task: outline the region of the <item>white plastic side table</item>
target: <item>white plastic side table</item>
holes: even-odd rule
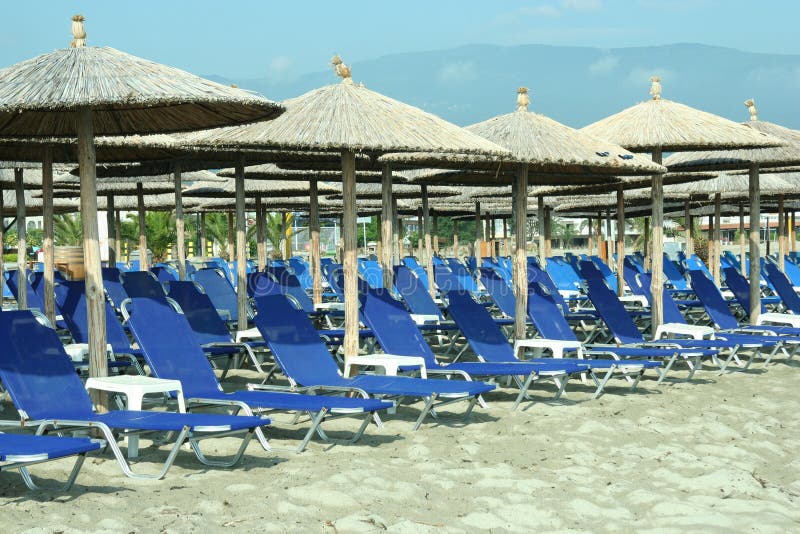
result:
[[[141,410],[143,398],[146,394],[176,392],[180,413],[186,413],[185,402],[180,381],[137,375],[121,375],[107,377],[94,377],[87,379],[85,386],[87,390],[93,389],[124,394],[127,398],[127,409],[132,410]],[[128,437],[128,458],[134,458],[138,457],[138,436],[132,435]]]

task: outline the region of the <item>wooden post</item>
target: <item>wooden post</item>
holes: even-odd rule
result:
[[[616,261],[618,284],[617,291],[619,296],[623,296],[625,283],[623,273],[624,266],[625,248],[624,242],[625,236],[625,224],[624,195],[623,186],[619,184],[617,192],[617,263]]]
[[[526,246],[525,232],[522,228],[527,218],[528,165],[520,163],[516,167],[514,195],[512,200],[515,219],[515,249],[513,267],[513,279],[514,293],[516,300],[514,331],[515,339],[527,339],[526,329],[528,286]]]
[[[26,207],[24,194],[23,173],[23,169],[19,168],[14,168],[15,183],[17,224],[18,239],[17,250],[17,257],[18,295],[17,297],[18,309],[23,310],[27,310],[27,291],[26,287],[27,267],[27,242]]]
[[[320,225],[318,195],[318,183],[316,177],[309,180],[309,226],[311,239],[310,248],[310,264],[312,279],[312,296],[315,306],[322,303],[322,281],[320,239]]]
[[[771,253],[770,249],[771,245],[771,229],[770,224],[769,215],[768,213],[765,222],[765,240],[766,238],[765,255],[769,257]],[[759,214],[759,227],[760,225],[761,218]]]
[[[596,238],[597,249],[597,253],[599,257],[604,258],[606,248],[604,242],[602,234],[602,213],[598,211],[596,222],[596,233],[597,239]]]
[[[433,251],[434,255],[439,255],[439,246],[438,223],[438,215],[433,215],[432,218],[433,223],[432,227]]]
[[[503,233],[504,249],[505,249],[504,254],[507,257],[511,258],[511,245],[508,234],[508,220],[504,217],[502,220]]]
[[[546,268],[546,247],[545,236],[546,216],[543,196],[539,195],[537,198],[537,224],[539,232],[539,262],[542,268]]]
[[[796,245],[796,212],[792,210],[790,217],[790,227],[789,225],[790,232],[790,236],[791,252],[797,252]]]
[[[552,211],[550,207],[545,207],[545,258],[550,257],[552,254]]]
[[[265,234],[265,208],[262,201],[262,195],[259,194],[255,196],[256,224],[257,258],[258,272],[264,272],[267,261],[267,256]],[[314,183],[314,186],[310,185],[310,191],[316,184],[315,180],[311,179],[309,183]]]
[[[89,373],[90,377],[104,377],[108,375],[108,367],[106,349],[105,295],[102,280],[97,217],[96,173],[96,160],[94,144],[93,117],[91,109],[82,109],[77,112],[78,132],[78,153],[80,176],[80,206],[83,236],[85,279],[85,295],[87,306]],[[96,409],[100,411],[107,411],[107,395],[103,392],[92,389],[90,394]]]
[[[183,281],[186,280],[186,261],[185,238],[185,226],[182,199],[182,169],[180,161],[174,162],[174,176],[175,198],[176,206],[175,210],[176,224],[176,251],[178,266],[179,280]]]
[[[721,193],[715,193],[714,206],[714,224],[713,239],[714,243],[713,248],[714,254],[713,258],[714,264],[714,268],[713,273],[715,282],[719,288],[721,285],[721,231],[720,227],[721,223]]]
[[[206,225],[206,216],[205,212],[201,212],[199,224],[200,228],[200,245],[199,249],[201,257],[206,258],[208,254],[207,248]]]
[[[42,167],[43,238],[42,244],[44,260],[43,273],[45,314],[54,326],[56,322],[54,284],[54,272],[55,268],[54,257],[54,230],[53,197],[53,174],[52,170],[53,160],[52,146],[46,145],[43,150]],[[111,234],[111,227],[109,227],[109,237]]]
[[[607,238],[606,243],[607,250],[606,251],[607,263],[610,267],[613,265],[614,241],[612,231],[612,223],[611,212],[610,208],[606,210],[606,234]]]
[[[663,323],[663,174],[657,174],[652,176],[652,248],[651,261],[652,267],[651,288],[652,300],[651,304],[652,322],[653,333]],[[653,150],[652,159],[657,164],[662,164],[662,151],[659,147]]]
[[[399,265],[403,252],[403,245],[402,241],[403,237],[402,219],[397,210],[397,200],[392,194],[391,203],[391,209],[393,216],[394,225],[393,226],[393,240],[395,244],[394,248],[392,261],[393,265]]]
[[[487,211],[484,216],[484,228],[485,240],[488,244],[489,248],[489,256],[494,258],[495,253],[493,229],[490,223],[491,220],[489,212]],[[480,264],[480,262],[477,263]]]
[[[236,257],[237,286],[238,331],[248,330],[247,303],[247,291],[246,268],[247,252],[245,202],[244,158],[240,157],[235,165],[235,198],[236,220]]]
[[[480,202],[476,202],[475,205],[475,240],[473,248],[473,256],[478,260],[478,264],[480,264],[479,260],[481,253],[481,241],[482,229],[480,213],[481,209],[480,206]]]
[[[381,263],[384,288],[391,288],[393,283],[393,265],[394,249],[393,245],[396,241],[393,237],[393,228],[396,215],[393,211],[392,182],[392,174],[390,165],[384,164],[382,168],[381,188],[382,210],[380,229],[383,244],[380,259]]]
[[[749,169],[750,224],[749,235],[749,243],[751,267],[749,271],[750,295],[750,311],[749,316],[751,325],[756,325],[760,311],[761,302],[760,291],[760,199],[759,172],[759,167],[757,163],[752,163]]]
[[[5,278],[4,274],[5,270],[3,257],[4,249],[5,226],[4,221],[4,193],[2,185],[0,183],[0,288],[5,282]],[[2,299],[2,290],[0,289],[0,301]]]
[[[114,197],[113,193],[106,196],[106,221],[108,232],[108,267],[116,267],[116,264],[119,252],[119,245],[116,239],[115,230],[115,220]]]
[[[714,259],[714,222],[713,215],[708,215],[707,242],[707,246],[708,266],[712,274],[712,278],[717,279],[714,276],[713,257]]]
[[[785,260],[786,248],[785,231],[784,208],[784,196],[779,194],[778,203],[778,257],[778,266],[783,273],[785,269]]]
[[[685,216],[684,217],[686,253],[688,257],[689,256],[694,253],[694,247],[692,234],[692,230],[691,205],[690,200],[686,199],[684,203]]]
[[[122,257],[122,247],[123,249],[121,234],[121,210],[115,210],[115,220],[114,225],[115,239],[118,246],[118,255],[121,261]]]
[[[137,201],[138,215],[139,237],[139,251],[140,271],[149,271],[149,266],[147,248],[146,225],[146,214],[144,202],[143,184],[139,181],[137,184]]]
[[[587,242],[587,256],[592,256],[594,244],[593,243],[593,232],[592,217],[587,218],[588,223]]]
[[[458,257],[459,241],[458,229],[459,221],[457,220],[452,220],[453,226],[453,242],[452,251],[453,257]]]
[[[436,296],[436,289],[434,281],[433,260],[431,226],[427,185],[421,185],[422,207],[424,231],[424,242],[425,252],[424,256],[425,266],[429,281],[428,288],[432,297]]]
[[[227,245],[228,261],[231,262],[233,261],[235,255],[234,248],[234,217],[233,212],[228,211],[227,216]]]
[[[424,231],[423,218],[423,212],[422,207],[419,207],[417,211],[417,251],[416,255],[419,262],[424,263],[423,254],[424,256],[423,245],[423,235]]]
[[[344,256],[343,260],[344,280],[345,335],[344,342],[344,358],[350,358],[358,356],[358,335],[359,323],[357,274],[356,203],[356,181],[354,152],[347,150],[342,150],[342,160],[343,222]]]
[[[288,211],[284,213],[284,247],[283,256],[284,260],[288,260],[292,255],[293,220],[293,216],[292,212]]]
[[[739,204],[739,236],[740,252],[741,272],[743,276],[747,276],[746,254],[745,239],[744,216],[744,209],[743,204],[741,201]]]

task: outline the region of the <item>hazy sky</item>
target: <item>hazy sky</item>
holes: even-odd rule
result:
[[[693,42],[731,47],[749,51],[794,54],[800,53],[797,25],[800,18],[800,2],[789,0],[557,0],[526,1],[508,0],[353,0],[262,1],[256,0],[171,0],[103,1],[28,0],[3,2],[4,25],[0,37],[0,67],[70,44],[70,16],[75,13],[85,14],[89,44],[110,46],[139,56],[180,67],[198,74],[217,74],[232,78],[273,76],[277,78],[326,69],[332,54],[339,53],[349,63],[393,53],[447,48],[468,44],[556,44],[607,48]]]

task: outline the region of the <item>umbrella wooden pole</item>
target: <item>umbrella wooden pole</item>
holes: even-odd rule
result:
[[[318,183],[316,178],[312,178],[309,183],[309,225],[311,237],[310,263],[312,278],[312,296],[315,306],[322,303],[322,281],[321,262],[320,225],[318,195]]]
[[[438,215],[434,215],[432,218],[432,231],[433,247],[433,251],[434,255],[439,255],[439,246],[438,223]]]
[[[178,265],[179,281],[186,281],[186,261],[185,238],[185,225],[182,198],[182,168],[180,162],[175,162],[174,167],[174,176],[175,198],[176,206],[175,210],[176,224],[176,252]]]
[[[784,203],[784,196],[779,194],[778,205],[778,264],[781,271],[784,272],[785,268],[785,261],[786,245],[785,234]]]
[[[245,205],[245,192],[244,161],[241,157],[237,162],[235,168],[235,198],[236,220],[236,258],[237,288],[238,330],[243,331],[248,329],[247,305],[246,268],[247,253]]]
[[[651,252],[650,243],[650,218],[645,217],[643,230],[644,234],[643,244],[644,250],[644,261],[645,269],[648,270],[650,269]]]
[[[714,269],[713,265],[714,251],[714,221],[713,214],[708,216],[707,241],[707,262],[709,269],[712,274],[712,279],[714,276]],[[714,279],[716,283],[716,278],[714,278]]]
[[[115,238],[118,248],[118,256],[121,261],[122,258],[122,250],[121,225],[121,214],[120,210],[115,210],[114,231]]]
[[[422,205],[424,232],[425,260],[425,269],[427,273],[429,282],[428,287],[430,295],[435,298],[436,290],[434,282],[433,259],[432,247],[431,226],[429,207],[428,189],[426,185],[421,186]]]
[[[200,213],[200,219],[199,223],[200,229],[199,235],[200,243],[199,249],[201,257],[206,258],[208,254],[207,248],[206,225],[206,218],[205,213]]]
[[[394,248],[393,243],[397,242],[393,237],[393,228],[396,215],[393,211],[392,184],[392,178],[391,167],[385,164],[382,169],[381,186],[382,212],[380,231],[383,243],[380,257],[382,270],[383,282],[383,287],[388,288],[392,287],[393,279],[393,264]]]
[[[714,280],[718,287],[721,286],[721,231],[720,227],[721,221],[721,194],[719,193],[715,193],[714,204],[714,213],[713,248],[714,252],[713,259],[714,265],[713,272]]]
[[[617,192],[617,260],[616,264],[618,284],[617,291],[619,296],[624,295],[624,285],[625,285],[623,273],[625,252],[624,251],[625,227],[624,196],[623,185],[619,185]]]
[[[344,256],[343,260],[344,280],[345,335],[344,342],[344,358],[350,358],[358,356],[358,334],[359,324],[356,250],[357,246],[356,233],[356,188],[355,159],[353,151],[345,150],[342,154],[342,184],[343,206],[343,224]]]
[[[686,200],[684,204],[685,216],[684,215],[685,238],[686,254],[690,256],[690,255],[694,253],[694,247],[692,233],[692,224],[690,208],[690,201]]]
[[[545,228],[546,212],[545,214],[544,198],[541,194],[537,198],[537,224],[539,232],[539,260],[541,268],[545,268],[546,264],[546,257]]]
[[[475,240],[473,250],[473,255],[476,259],[480,257],[481,253],[480,249],[482,240],[481,238],[482,228],[480,214],[480,202],[476,202],[475,205]]]
[[[264,272],[266,265],[266,253],[265,230],[265,211],[262,200],[262,195],[256,195],[255,199],[256,221],[257,260],[258,270],[260,272]],[[316,185],[313,179],[309,182]],[[313,186],[310,185],[310,191]],[[310,221],[308,226],[311,226]]]
[[[550,207],[545,207],[545,258],[552,256],[552,211]]]
[[[228,261],[233,261],[234,257],[234,217],[233,212],[228,211],[227,216],[227,245]]]
[[[27,292],[26,287],[27,265],[27,245],[26,206],[24,194],[23,175],[23,169],[15,167],[14,171],[15,181],[17,228],[18,237],[17,252],[17,277],[18,293],[17,300],[19,310],[27,310]]]
[[[93,117],[92,110],[83,109],[77,112],[78,140],[78,154],[80,178],[80,206],[83,236],[85,279],[85,295],[87,307],[88,339],[89,373],[90,377],[104,377],[108,375],[108,366],[106,348],[105,297],[102,278],[97,217],[96,172],[96,158],[94,144]],[[92,388],[90,394],[95,407],[100,411],[107,411],[107,393]]]
[[[796,212],[792,210],[790,217],[790,227],[789,225],[790,233],[790,238],[791,252],[796,252]]]
[[[287,211],[284,215],[284,249],[283,254],[284,260],[288,260],[292,255],[292,247],[293,225],[293,216],[292,212]]]
[[[606,246],[606,250],[607,264],[612,265],[614,250],[614,241],[612,231],[612,222],[611,211],[609,208],[606,212],[606,233],[607,237]]]
[[[768,258],[771,252],[770,250],[771,242],[771,231],[770,224],[769,215],[767,215],[765,222],[764,232],[766,241],[765,248],[765,254]],[[759,214],[759,228],[760,224],[761,218]]]
[[[587,256],[591,256],[593,253],[593,231],[592,218],[590,217],[586,219],[588,223],[587,242]]]
[[[744,276],[747,276],[746,257],[744,218],[744,208],[742,203],[740,201],[739,206],[739,235],[740,253],[741,271]]]
[[[391,201],[391,209],[393,217],[393,242],[395,243],[393,252],[392,265],[399,265],[403,252],[402,240],[403,234],[402,223],[402,219],[398,213],[397,206],[397,200],[392,194]]]
[[[494,238],[490,221],[490,215],[487,211],[484,216],[484,231],[486,238],[484,239],[488,242],[489,248],[489,257],[495,257],[494,246]]]
[[[598,212],[596,220],[596,237],[597,253],[601,258],[604,256],[605,246],[603,242],[602,231],[602,213]]]
[[[760,295],[760,198],[759,175],[759,168],[758,164],[752,164],[749,169],[750,226],[749,233],[749,243],[751,267],[749,271],[750,295],[750,324],[756,325],[760,311],[761,300]]]
[[[5,269],[3,255],[5,250],[4,245],[5,232],[4,215],[4,194],[2,184],[0,184],[0,300],[2,300],[2,288],[5,281],[5,274],[4,276]]]
[[[423,246],[423,235],[424,231],[423,222],[423,212],[422,207],[419,207],[417,211],[417,258],[419,262],[424,262],[423,255],[424,255]]]
[[[42,169],[43,239],[42,245],[44,260],[43,273],[45,314],[54,326],[56,320],[54,286],[54,272],[55,268],[54,257],[53,174],[53,158],[52,147],[48,145],[43,148]],[[109,227],[109,236],[111,233],[111,227]]]
[[[502,220],[503,229],[504,253],[505,256],[511,258],[511,245],[508,234],[508,221],[505,217]]]
[[[515,249],[513,261],[513,284],[516,301],[514,332],[515,339],[526,339],[526,329],[528,286],[527,268],[526,245],[525,233],[523,227],[527,217],[528,166],[528,164],[519,164],[516,169],[514,195],[512,200],[515,219]]]
[[[458,229],[459,221],[457,220],[453,220],[453,236],[452,255],[457,258],[458,257],[459,241]]]
[[[139,238],[139,259],[140,271],[149,271],[147,248],[146,225],[146,214],[144,202],[143,184],[139,181],[137,184],[137,200],[138,216]]]
[[[652,266],[651,289],[651,295],[652,331],[654,332],[663,322],[663,217],[663,174],[655,174],[652,179],[652,247],[651,262]],[[655,163],[662,164],[662,151],[660,147],[653,151],[652,158]]]
[[[106,214],[106,220],[108,235],[108,267],[115,267],[117,260],[119,251],[115,233],[115,220],[114,197],[113,193],[106,196],[107,209]]]
[[[375,254],[378,260],[380,266],[380,261],[383,256],[383,249],[382,224],[382,215],[380,214],[375,215],[376,221],[376,239],[376,247]],[[368,255],[368,247],[365,242],[365,254]],[[383,271],[383,267],[381,267],[382,273]]]

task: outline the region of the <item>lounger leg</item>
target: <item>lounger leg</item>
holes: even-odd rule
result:
[[[189,441],[199,461],[204,464],[214,467],[231,467],[239,463],[250,441],[255,434],[254,429],[250,429],[242,439],[242,442],[239,448],[233,457],[229,460],[209,460],[201,451],[198,443],[198,439],[190,436]],[[176,449],[180,447],[180,443],[176,443]]]
[[[641,379],[644,375],[646,369],[642,369],[642,370],[638,372],[635,379],[632,383],[631,388],[632,391],[636,391],[636,390]]]
[[[778,344],[768,355],[762,367],[766,368],[769,364],[777,352],[781,350],[787,358],[787,362],[789,358],[791,360],[791,355],[787,352],[782,344]]]
[[[524,383],[520,384],[519,380],[516,376],[515,378],[517,381],[520,390],[513,405],[512,410],[516,410],[523,399],[524,398],[529,398],[527,394],[529,388],[532,382],[536,378],[537,374],[534,372],[530,372]]]
[[[435,394],[426,398],[426,402],[413,428],[415,431],[419,429],[422,423],[429,413],[432,412],[433,405],[438,395]]]
[[[657,380],[657,384],[660,385],[666,377],[669,371],[672,367],[678,356],[676,352],[670,359],[667,364],[660,373],[659,379]]]
[[[46,487],[38,485],[34,482],[26,466],[22,466],[18,467],[19,473],[27,487],[32,490],[68,491],[72,487],[83,464],[87,453],[80,453],[77,457],[69,476],[65,483],[51,487]]]
[[[690,371],[687,377],[687,380],[691,380],[696,372],[702,364],[699,357],[693,358],[695,359],[688,358],[687,363],[690,369]]]
[[[592,398],[597,399],[603,392],[605,387],[615,371],[614,366],[605,373],[602,379],[598,382],[595,374],[592,370],[592,377],[597,385],[596,390]]]
[[[362,420],[362,422],[358,430],[348,439],[336,439],[329,437],[321,426],[322,420],[316,428],[316,432],[320,437],[323,440],[328,443],[341,444],[348,445],[357,442],[363,435],[370,421],[370,414],[367,414]],[[302,452],[299,449],[298,452]]]

